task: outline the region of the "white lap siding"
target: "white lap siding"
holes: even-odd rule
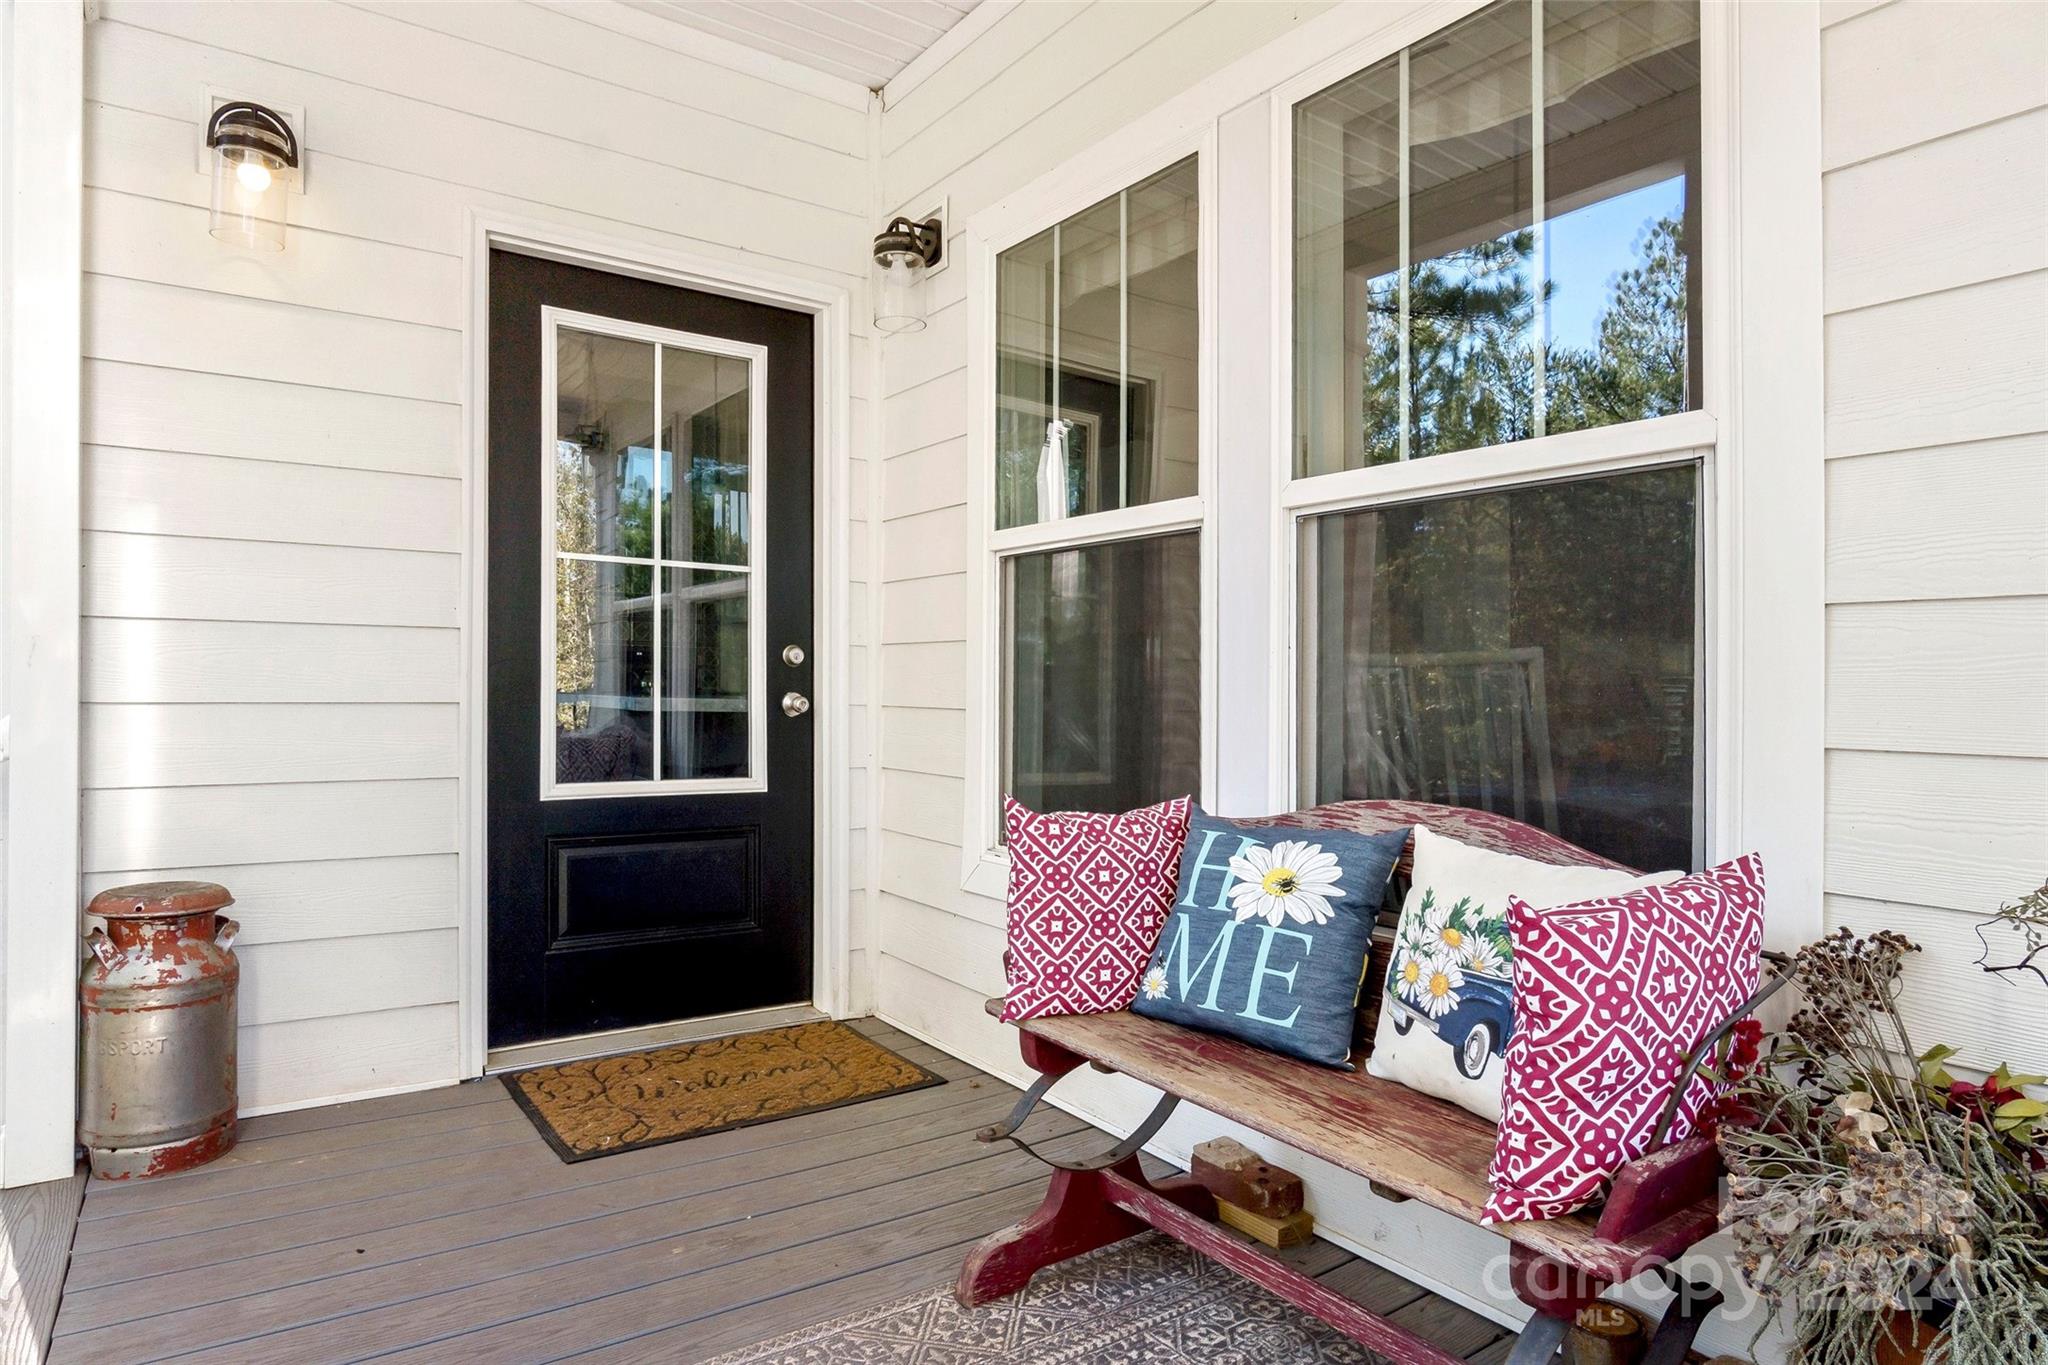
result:
[[[1925,948],[1910,968],[1906,1010],[1920,1047],[1946,1040],[1974,1063],[2048,1070],[2048,988],[2032,977],[1989,978],[1977,967],[1976,919],[2048,877],[2048,60],[2048,6],[1899,2],[1872,8],[1825,10],[1822,36],[1827,413],[1827,924],[1903,931]]]
[[[127,880],[199,876],[229,885],[243,926],[242,1104],[256,1110],[456,1079],[463,631],[465,209],[481,207],[863,288],[870,193],[870,115],[857,89],[834,99],[726,63],[673,26],[619,5],[198,5],[109,2],[87,28],[84,367],[84,894]],[[210,238],[196,143],[209,89],[306,111],[307,193],[291,197],[287,249],[271,257],[234,250]],[[867,338],[855,337],[855,432],[867,431]]]

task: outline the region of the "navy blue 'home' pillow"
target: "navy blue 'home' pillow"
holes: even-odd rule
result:
[[[1406,829],[1371,836],[1350,831],[1251,826],[1220,819],[1197,810],[1191,818],[1175,901],[1131,1007],[1135,1013],[1226,1035],[1321,1064],[1347,1065],[1355,1011],[1377,914],[1391,873],[1410,835]]]

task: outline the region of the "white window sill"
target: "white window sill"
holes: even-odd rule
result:
[[[969,853],[964,860],[962,888],[970,893],[998,900],[1007,900],[1010,862],[1006,849],[992,848],[978,853]]]

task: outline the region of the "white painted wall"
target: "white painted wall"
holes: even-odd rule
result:
[[[465,209],[480,207],[862,289],[870,213],[870,113],[864,92],[766,61],[734,61],[713,42],[619,4],[178,4],[111,1],[86,31],[84,420],[84,889],[173,875],[221,880],[237,894],[242,925],[241,1100],[251,1110],[457,1079],[458,770],[465,611],[462,599]],[[210,89],[306,111],[307,193],[293,198],[287,250],[266,260],[210,239],[196,144]],[[866,337],[855,337],[855,444],[868,432]],[[856,520],[868,481],[855,462]],[[866,643],[856,603],[856,666]]]
[[[1831,11],[1822,37],[1827,398],[1828,775],[1827,923],[1899,930],[1923,945],[1906,1003],[1921,1047],[1945,1040],[1986,1066],[2008,1058],[2017,1070],[2048,1071],[2048,989],[2035,978],[1995,980],[1978,971],[1973,919],[2041,884],[2048,871],[2048,7],[2029,4],[1898,3]]]

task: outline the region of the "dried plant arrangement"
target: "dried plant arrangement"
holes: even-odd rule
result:
[[[1985,972],[2018,980],[2030,977],[2030,984],[2048,988],[2048,884],[2001,908],[1974,928],[1982,949],[1976,962]]]
[[[1717,1134],[1731,1182],[1722,1218],[1735,1237],[1743,1273],[1791,1331],[1799,1365],[1856,1365],[1921,1359],[1943,1365],[2045,1365],[2048,1355],[2048,1106],[2023,1092],[2044,1079],[1999,1069],[1981,1082],[1959,1080],[1946,1069],[1951,1047],[1915,1048],[1897,1003],[1903,965],[1918,947],[1894,932],[1860,937],[1843,930],[1800,951],[1793,967],[1804,1005],[1767,1047],[1760,1066],[1734,1078]]]

